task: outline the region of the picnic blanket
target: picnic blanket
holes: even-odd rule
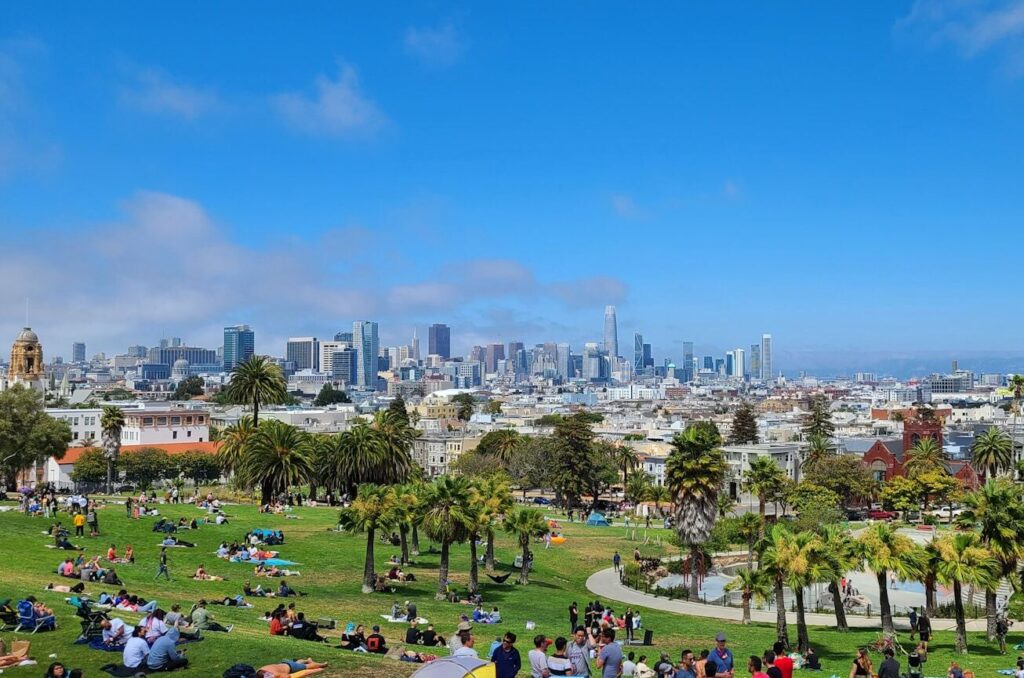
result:
[[[165,544],[161,543],[156,545],[158,547],[175,548],[192,548],[192,547],[179,544]]]
[[[247,560],[240,559],[236,557],[232,557],[229,562],[238,563],[244,563],[256,565],[261,564],[269,566],[276,566],[280,567],[294,565],[298,565],[299,563],[292,561],[276,558],[272,558],[264,560],[251,559]]]
[[[398,618],[394,618],[387,614],[383,614],[379,616],[384,619],[390,623],[408,623],[407,616],[402,616]],[[416,620],[418,624],[428,624],[429,620],[425,618],[418,616]]]

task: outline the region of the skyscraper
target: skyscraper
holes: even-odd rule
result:
[[[319,370],[319,340],[315,337],[292,337],[288,339],[286,346],[286,360],[294,362],[296,370],[310,369],[315,371]]]
[[[486,347],[485,360],[485,364],[487,373],[493,373],[497,372],[497,364],[499,360],[505,360],[505,348],[503,344],[495,343],[491,343]]]
[[[572,379],[575,376],[574,365],[572,358],[570,346],[568,343],[559,343],[556,347],[556,355],[555,362],[557,375],[564,380]]]
[[[334,341],[347,343],[351,345],[353,341],[353,332],[337,332],[334,337]]]
[[[694,377],[694,366],[693,343],[692,341],[683,341],[682,345],[683,361],[682,367],[684,376],[683,381],[687,383],[693,381]]]
[[[645,366],[644,361],[644,343],[642,334],[638,332],[634,334],[634,358],[633,363],[634,374],[641,374]]]
[[[734,372],[734,357],[733,352],[730,351],[725,354],[724,372],[725,376],[732,376]]]
[[[239,363],[244,362],[254,355],[254,333],[248,325],[225,326],[223,337],[223,371],[230,373]]]
[[[773,377],[773,357],[772,334],[763,334],[761,340],[760,363],[760,378],[764,381],[770,381]]]
[[[745,359],[745,349],[737,348],[732,352],[733,358],[733,367],[732,376],[742,378],[746,372]]]
[[[439,355],[446,360],[451,357],[450,340],[450,328],[445,324],[438,324],[434,323],[429,327],[428,336],[428,353],[434,355]]]
[[[654,367],[654,362],[652,352],[652,347],[650,343],[644,343],[642,349],[642,362],[645,370]]]
[[[617,329],[616,310],[614,306],[609,305],[605,307],[604,318],[604,351],[612,358],[619,356],[618,348]]]
[[[747,369],[749,376],[753,379],[760,379],[761,370],[760,351],[760,344],[752,344],[750,347],[750,352]]]
[[[715,359],[711,356],[704,356],[703,361],[703,369],[708,370],[715,370]]]
[[[377,385],[378,360],[379,352],[378,323],[370,321],[355,321],[353,325],[353,347],[357,352],[355,384],[358,388],[365,390],[375,390]]]
[[[74,342],[72,349],[72,363],[84,363],[86,360],[86,346],[84,342]]]
[[[414,361],[418,362],[420,359],[420,348],[417,330],[418,329],[414,327],[412,342],[410,346],[410,356]]]

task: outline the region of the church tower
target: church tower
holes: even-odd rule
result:
[[[45,373],[42,348],[37,335],[29,327],[25,327],[17,336],[11,349],[10,362],[6,379],[7,387],[20,383],[35,390],[45,391]]]

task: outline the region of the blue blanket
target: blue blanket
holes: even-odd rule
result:
[[[276,566],[280,567],[293,565],[297,565],[297,562],[282,559],[274,558],[263,560],[250,559],[248,560],[243,560],[236,558],[232,558],[230,562],[251,564],[255,566],[261,563],[268,566]]]

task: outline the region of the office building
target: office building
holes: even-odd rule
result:
[[[642,349],[642,361],[644,370],[648,370],[654,367],[654,362],[652,352],[652,347],[650,343],[644,343]]]
[[[337,332],[334,337],[334,341],[338,342],[342,342],[347,344],[351,346],[353,342],[353,332]]]
[[[610,305],[605,307],[604,318],[604,352],[609,356],[613,358],[619,356],[618,349],[616,308]]]
[[[682,365],[684,381],[687,383],[693,381],[694,377],[694,364],[693,341],[682,341],[683,364]]]
[[[308,370],[319,371],[319,340],[315,337],[293,337],[288,339],[286,347],[286,360],[294,362],[297,370]]]
[[[635,374],[641,374],[645,366],[644,361],[644,344],[642,334],[638,332],[634,334],[634,353],[633,368]]]
[[[254,354],[254,333],[248,325],[238,325],[224,327],[223,362],[225,372],[232,372],[237,365],[250,359]]]
[[[715,364],[715,359],[711,356],[703,356],[703,369],[710,370],[714,371],[716,369]]]
[[[359,388],[365,390],[376,390],[378,358],[380,352],[378,332],[378,323],[370,321],[356,321],[353,325],[353,347],[357,352],[357,365],[355,385]]]
[[[334,374],[334,357],[336,353],[344,349],[352,349],[351,342],[333,341],[323,341],[319,343],[319,366],[318,371],[325,374]]]
[[[418,336],[417,328],[414,327],[412,339],[410,346],[410,358],[418,363],[420,359],[420,346]]]
[[[742,378],[746,374],[745,357],[745,351],[740,348],[732,350],[731,354],[733,357],[733,368],[730,374],[730,376]]]
[[[83,342],[74,342],[72,349],[72,362],[78,364],[84,363],[86,360],[86,344]]]
[[[760,344],[752,344],[750,347],[750,351],[747,369],[748,374],[751,379],[760,379],[761,373],[760,348]]]
[[[183,346],[183,342],[182,338],[178,337],[171,337],[170,347],[179,347]]]
[[[138,345],[132,345],[128,347],[127,352],[126,352],[128,356],[136,358],[145,358],[148,353],[148,349],[146,346]]]
[[[150,362],[173,366],[177,360],[183,359],[191,365],[198,364],[210,365],[217,362],[217,354],[216,350],[178,345],[157,349],[150,352]]]
[[[761,342],[760,361],[760,376],[763,381],[768,381],[774,378],[773,365],[773,346],[771,334],[763,334]]]
[[[330,373],[334,378],[343,382],[347,385],[355,383],[357,373],[358,357],[358,352],[343,342],[335,342],[340,346],[333,350],[330,356]]]
[[[485,362],[485,358],[486,352],[485,348],[477,345],[472,347],[469,356],[469,360],[473,362],[478,362],[482,364]]]
[[[434,355],[438,355],[445,359],[451,358],[450,329],[446,324],[441,324],[435,323],[430,326],[428,332],[428,353]]]
[[[556,354],[555,363],[557,376],[564,380],[570,380],[575,376],[574,367],[570,346],[568,343],[560,343],[556,345]]]
[[[734,356],[731,351],[726,353],[725,358],[724,368],[724,372],[725,376],[732,376],[734,372]]]
[[[491,343],[486,347],[485,358],[485,367],[488,374],[496,373],[498,360],[505,360],[505,348],[503,344],[495,343]]]

